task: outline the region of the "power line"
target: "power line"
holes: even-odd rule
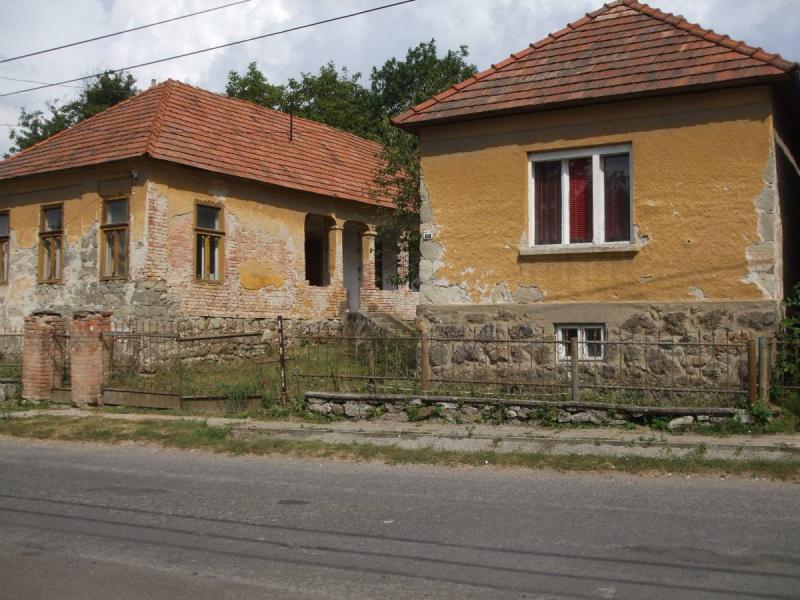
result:
[[[203,14],[219,10],[244,3],[250,2],[252,0],[238,0],[238,1],[223,5],[167,19],[135,27],[120,31],[70,43],[17,56],[3,59],[0,59],[0,63],[5,63],[43,54],[76,46],[108,38],[144,29]]]
[[[24,79],[15,78],[6,76],[0,76],[0,79],[5,80],[20,82],[33,83],[45,85],[49,85],[44,82],[34,80]],[[60,86],[76,89],[82,89],[82,86],[68,85],[62,85]]]
[[[212,51],[245,43],[296,31],[386,9],[410,3],[417,0],[401,0],[396,2],[314,22],[245,39],[197,50],[116,69],[111,69],[95,74],[48,84],[0,94],[0,98],[18,94],[76,82],[98,77],[104,73],[112,73],[126,71]]]

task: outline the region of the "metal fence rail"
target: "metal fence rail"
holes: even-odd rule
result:
[[[18,381],[21,380],[22,374],[23,337],[21,332],[17,330],[0,330],[0,380]]]
[[[248,321],[204,319],[181,322],[122,324],[106,335],[106,388],[167,392],[184,396],[260,396],[266,399],[283,399],[309,390],[383,394],[424,394],[444,396],[497,397],[559,401],[578,400],[654,406],[741,407],[752,401],[760,369],[755,342],[744,336],[727,333],[699,332],[679,336],[626,336],[610,331],[599,341],[564,340],[525,328],[497,331],[440,328],[428,333],[400,336],[360,334],[328,322],[311,327],[277,320]],[[782,392],[797,391],[799,346],[775,342],[772,347],[775,363],[773,385]]]

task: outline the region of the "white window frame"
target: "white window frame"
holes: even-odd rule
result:
[[[575,328],[578,332],[578,355],[579,361],[589,361],[596,362],[605,360],[605,354],[606,328],[604,324],[598,323],[573,323],[569,324],[555,324],[556,338],[558,343],[557,348],[558,360],[561,362],[569,362],[571,359],[569,352],[569,338],[563,337],[567,330]],[[601,354],[599,357],[589,356],[588,351],[588,344],[601,343]],[[586,331],[591,330],[600,330],[600,341],[586,339]]]
[[[571,150],[537,153],[529,153],[528,160],[529,198],[528,215],[528,245],[532,248],[603,248],[627,247],[634,243],[633,230],[633,177],[632,144],[620,144]],[[630,226],[628,240],[611,242],[605,242],[605,184],[602,157],[606,155],[618,155],[627,153],[629,160],[630,184],[629,220]],[[535,220],[536,210],[535,163],[561,161],[561,199],[562,231],[560,244],[544,244],[536,245],[536,225]],[[576,158],[592,158],[593,240],[589,243],[570,243],[569,178],[569,160]]]

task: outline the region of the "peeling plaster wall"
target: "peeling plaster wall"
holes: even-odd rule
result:
[[[632,101],[435,126],[423,129],[420,136],[423,174],[421,302],[435,305],[554,302],[683,301],[763,300],[776,306],[781,297],[780,258],[780,213],[776,192],[770,91],[766,86]],[[633,254],[572,255],[520,257],[518,247],[526,242],[528,197],[528,153],[624,143],[632,144],[633,219],[641,249]]]
[[[331,216],[339,228],[351,220],[375,227],[380,217],[377,207],[269,186],[265,186],[145,159],[113,165],[25,178],[17,182],[0,182],[0,210],[11,209],[11,267],[8,285],[0,285],[0,326],[21,327],[24,316],[37,309],[55,310],[67,315],[80,308],[111,309],[116,318],[226,317],[271,318],[281,314],[290,319],[338,319],[344,311],[346,294],[342,282],[341,229],[331,232],[340,239],[333,252],[331,286],[313,288],[305,281],[304,228],[306,213]],[[130,226],[129,281],[100,282],[98,256],[103,189],[130,194]],[[194,210],[197,201],[215,203],[225,208],[224,277],[220,283],[196,282],[194,271]],[[37,282],[40,205],[63,202],[65,231],[63,283],[41,284]],[[380,308],[406,318],[413,315],[418,295],[408,291],[388,292],[376,291],[370,296]]]
[[[112,308],[120,317],[131,316],[139,310],[134,301],[145,304],[149,301],[146,291],[149,283],[140,281],[147,253],[147,244],[144,238],[147,166],[142,160],[112,165],[78,171],[30,177],[19,181],[0,182],[0,210],[10,209],[11,240],[9,283],[0,287],[0,325],[21,328],[24,316],[37,309],[51,309],[67,314],[81,308]],[[131,280],[122,282],[100,282],[98,258],[99,228],[102,211],[102,193],[113,195],[119,193],[130,193],[130,226],[131,248],[129,263]],[[63,270],[62,284],[39,284],[37,280],[40,209],[42,204],[62,203],[64,222]]]

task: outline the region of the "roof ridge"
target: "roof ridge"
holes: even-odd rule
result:
[[[163,87],[162,94],[158,101],[158,106],[150,130],[144,152],[145,155],[154,156],[155,149],[162,127],[165,113],[171,91],[175,84],[175,80],[168,79],[160,85]]]
[[[76,124],[61,130],[23,149],[3,160],[2,162],[12,161],[19,157],[27,154],[34,149],[46,142],[49,142],[68,133],[76,130],[79,128],[84,128],[84,124],[90,123],[94,119],[136,99],[156,89],[151,87],[113,105],[112,106],[76,123]]]
[[[746,56],[783,70],[788,71],[795,67],[800,67],[800,63],[785,60],[779,53],[769,53],[758,47],[753,47],[740,40],[735,40],[724,34],[719,34],[696,23],[689,22],[684,16],[666,12],[637,0],[618,0],[624,5],[643,14],[667,23],[692,35],[742,54]]]
[[[568,24],[560,30],[549,34],[544,38],[531,44],[526,48],[518,52],[461,82],[457,83],[425,101],[412,107],[407,110],[392,117],[391,122],[400,126],[408,120],[457,93],[515,63],[555,41],[567,34],[577,30],[611,10],[623,6],[644,15],[666,23],[677,29],[719,46],[739,53],[744,56],[761,62],[767,65],[787,72],[800,67],[799,63],[785,60],[778,54],[770,54],[759,48],[752,47],[741,41],[731,39],[729,36],[718,34],[697,24],[690,23],[682,16],[664,12],[637,0],[615,0],[605,4],[597,10],[587,13],[581,18]]]
[[[463,81],[455,84],[429,99],[406,110],[391,119],[392,123],[401,123],[413,115],[423,111],[453,94],[466,88],[490,75],[495,73],[513,63],[556,40],[564,35],[581,27],[612,8],[623,5],[623,0],[616,0],[604,4],[600,9],[586,13],[583,17],[569,23],[562,29],[548,34],[545,38],[530,44],[525,48],[509,55],[509,57],[497,63],[492,64],[489,68],[475,74]]]
[[[209,90],[180,81],[171,79],[167,81],[174,85],[185,87],[225,101],[233,101],[241,104],[245,104],[247,107],[280,115],[287,118],[291,116],[290,113],[268,107],[246,100],[226,95],[226,94]],[[294,115],[294,120],[312,124],[314,126],[322,127],[331,130],[337,134],[349,136],[357,140],[381,147],[380,142],[366,138],[345,130],[310,119],[305,118]]]

